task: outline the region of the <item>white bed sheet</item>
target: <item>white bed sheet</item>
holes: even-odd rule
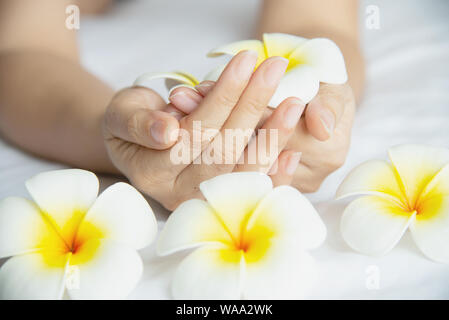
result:
[[[351,251],[341,239],[338,227],[341,214],[347,202],[335,202],[332,198],[338,185],[349,170],[362,161],[373,158],[386,159],[386,149],[392,145],[410,142],[449,147],[449,24],[448,20],[449,2],[444,0],[422,1],[418,0],[376,1],[362,1],[361,10],[361,28],[367,63],[367,84],[365,98],[357,113],[353,134],[352,145],[345,165],[326,180],[319,192],[309,195],[328,227],[328,237],[325,244],[312,253],[319,262],[319,279],[308,297],[314,299],[380,298],[384,299],[449,298],[449,267],[429,261],[418,251],[408,233],[388,256],[379,258],[367,257]],[[229,0],[223,1],[191,0],[120,1],[112,12],[103,17],[83,19],[81,23],[80,36],[84,64],[88,69],[117,88],[130,85],[137,76],[146,71],[167,71],[181,69],[202,76],[218,62],[203,56],[213,46],[252,36],[260,2],[256,0]],[[39,172],[64,167],[58,164],[36,159],[0,141],[0,198],[11,195],[27,196],[23,183],[29,177]],[[137,299],[161,299],[170,298],[169,286],[170,278],[177,264],[185,253],[162,259],[156,257],[152,246],[141,251],[145,264],[145,271],[141,282],[129,297]],[[375,4],[380,8],[380,30],[367,30],[364,23],[366,5]],[[380,276],[379,289],[368,289],[366,283],[377,270]],[[161,226],[168,213],[151,200]],[[113,179],[101,177],[102,186],[110,185]],[[163,89],[162,84],[156,83],[154,88]]]

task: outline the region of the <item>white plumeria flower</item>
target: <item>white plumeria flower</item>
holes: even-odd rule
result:
[[[266,59],[273,56],[280,56],[289,60],[288,68],[277,89],[269,103],[270,107],[275,108],[286,98],[292,96],[298,97],[305,103],[311,101],[318,92],[320,82],[334,84],[344,84],[347,80],[347,74],[343,56],[337,45],[331,40],[323,38],[308,39],[292,35],[279,33],[269,33],[263,35],[263,41],[255,40],[246,40],[236,42],[219,47],[211,51],[207,56],[212,57],[224,55],[234,55],[243,50],[252,50],[258,52],[258,61],[256,67]],[[178,84],[194,88],[199,82],[195,77],[185,72],[169,72],[167,73],[146,73],[135,80],[135,85],[142,85],[151,80],[159,78],[167,78],[167,88],[171,89]],[[204,79],[216,81],[226,65],[226,63],[211,71]]]
[[[315,270],[312,257],[305,251],[317,247],[325,240],[326,229],[318,214],[308,200],[297,190],[289,186],[281,186],[273,189],[271,179],[266,175],[254,171],[221,175],[200,184],[200,190],[207,201],[195,199],[184,202],[169,217],[157,243],[157,251],[159,255],[167,255],[184,249],[195,248],[181,263],[175,273],[172,283],[172,293],[175,299],[236,299],[245,298],[252,299],[301,298],[310,283]]]
[[[398,242],[406,230],[410,229],[413,239],[422,252],[429,258],[442,263],[449,263],[449,149],[420,145],[401,145],[389,149],[389,156],[391,163],[379,160],[371,160],[360,165],[350,172],[338,189],[337,198],[360,194],[364,196],[355,200],[348,205],[343,214],[341,222],[341,231],[343,237],[350,247],[364,254],[377,255],[383,255],[390,251]]]
[[[114,299],[126,297],[139,281],[143,268],[142,260],[136,250],[143,248],[153,241],[157,231],[157,224],[153,213],[147,202],[137,190],[125,183],[117,183],[108,188],[97,198],[99,183],[97,177],[91,172],[75,169],[69,169],[41,173],[26,182],[26,186],[34,201],[16,197],[6,198],[0,202],[0,258],[12,256],[0,269],[0,299],[61,299],[65,293],[72,299]]]

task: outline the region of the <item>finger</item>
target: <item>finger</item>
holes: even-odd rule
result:
[[[194,123],[200,120],[203,130],[214,129],[219,130],[228,118],[232,111],[236,106],[252,74],[256,64],[257,58],[257,53],[252,51],[243,51],[233,57],[220,76],[212,91],[206,96],[198,107],[186,117],[182,121],[182,127],[187,130],[191,131]]]
[[[176,155],[176,170],[178,174],[187,167],[207,147],[219,131],[236,105],[252,74],[256,64],[257,58],[257,53],[252,51],[243,51],[234,56],[227,65],[214,87],[214,88],[192,112],[180,120],[180,134],[175,136],[176,138],[180,137],[175,145],[171,149],[163,153],[155,153],[152,155],[157,163],[165,164],[173,162],[173,154],[180,150],[182,156],[180,161]]]
[[[183,118],[186,114],[178,109],[173,104],[169,103],[163,110],[164,112],[168,113],[177,119],[178,121]]]
[[[141,88],[130,88],[123,90],[114,97],[105,115],[105,128],[111,136],[136,144],[149,148],[161,150],[166,149],[173,145],[176,141],[176,136],[171,133],[179,128],[179,122],[171,115],[165,112],[157,110],[151,110],[150,106],[157,102],[153,101],[154,97],[149,89]]]
[[[172,105],[181,111],[185,114],[189,114],[198,107],[198,106],[203,100],[203,96],[197,91],[191,88],[185,87],[179,87],[173,90],[172,90],[168,98]]]
[[[169,96],[169,100],[172,106],[177,109],[185,115],[190,113],[197,108],[202,101],[205,96],[211,91],[215,84],[215,81],[204,81],[195,86],[195,89],[187,87],[179,87],[175,89],[171,92]],[[169,109],[173,112],[174,110]]]
[[[240,158],[248,143],[252,133],[263,116],[269,102],[285,72],[288,62],[286,59],[279,57],[273,57],[264,61],[258,68],[254,74],[235,108],[226,122],[221,131],[221,135],[225,136],[227,132],[234,132],[243,138],[238,143],[231,145],[227,145],[222,149],[222,153],[226,159],[226,163],[236,163]],[[269,130],[275,123],[269,121],[264,129]],[[210,147],[214,148],[221,147],[212,142]],[[281,114],[285,107],[281,107],[277,114]],[[279,117],[275,117],[277,123]]]
[[[306,109],[305,116],[307,128],[310,134],[320,141],[328,140],[332,135],[344,112],[344,108],[346,103],[345,99],[348,94],[348,86],[344,85],[336,85],[322,84],[317,95],[308,105]]]
[[[133,99],[140,99],[140,100],[144,107],[153,110],[161,110],[166,107],[166,103],[162,97],[157,93],[149,88],[138,86],[133,86],[135,87],[125,89],[119,92],[116,96],[118,98],[121,94],[128,96],[128,89],[132,89],[134,91],[135,95]]]
[[[273,165],[281,152],[286,146],[288,141],[295,131],[295,128],[306,106],[299,98],[291,97],[284,100],[273,113],[258,132],[257,137],[251,141],[246,149],[242,159],[239,162],[234,171],[259,171],[267,173]]]
[[[319,171],[311,169],[308,165],[305,164],[303,158],[302,159],[297,168],[294,174],[294,177],[292,182],[292,186],[296,188],[300,191],[304,193],[312,193],[318,191],[327,174],[319,172]]]
[[[215,81],[205,80],[207,81],[202,81],[202,82],[195,86],[195,89],[204,97],[213,89],[215,85]]]
[[[235,167],[247,145],[252,133],[257,125],[266,108],[268,103],[285,71],[288,61],[280,57],[273,57],[266,60],[260,65],[251,78],[247,87],[241,96],[236,106],[221,129],[221,131],[213,136],[205,134],[205,138],[210,138],[210,142],[205,148],[201,148],[201,153],[194,154],[195,161],[178,176],[177,182],[179,186],[187,179],[195,179],[194,184],[224,173],[231,172]],[[279,107],[276,113],[278,116],[286,110],[285,105]],[[205,99],[207,99],[215,93],[218,88],[218,82],[214,88]],[[269,129],[276,125],[278,120],[272,122],[268,122],[266,128]],[[294,132],[294,125],[289,124],[289,132]],[[240,168],[248,172],[245,167]],[[292,101],[299,100],[293,97]],[[297,117],[297,120],[300,116],[300,111]],[[302,102],[302,112],[304,105]],[[289,139],[285,139],[284,144]],[[277,152],[273,162],[277,157]],[[268,167],[265,172],[270,168]]]
[[[283,150],[276,161],[270,170],[268,174],[271,178],[274,186],[287,185],[291,185],[296,170],[299,164],[301,156],[301,152],[296,152],[293,150]]]

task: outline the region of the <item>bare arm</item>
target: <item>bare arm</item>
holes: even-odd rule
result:
[[[349,83],[353,90],[357,100],[361,97],[364,84],[364,65],[362,55],[359,46],[358,21],[358,0],[338,0],[264,0],[258,32],[260,35],[264,32],[280,32],[294,34],[310,38],[317,37],[326,37],[331,39],[338,44],[343,53],[348,70],[349,78]]]
[[[101,130],[101,122],[107,105],[113,94],[113,90],[89,73],[80,65],[75,31],[65,28],[65,8],[72,2],[68,0],[0,0],[0,131],[3,137],[34,154],[82,168],[105,172],[117,172],[107,156]]]

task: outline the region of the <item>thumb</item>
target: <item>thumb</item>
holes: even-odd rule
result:
[[[154,110],[152,105],[154,97],[153,91],[143,88],[129,88],[121,91],[113,98],[106,112],[104,125],[107,132],[113,137],[121,139],[148,148],[161,150],[171,147],[177,140],[177,135],[173,132],[179,129],[179,122],[173,115],[159,110]]]
[[[321,84],[320,90],[315,98],[312,99],[307,106],[305,113],[305,119],[307,128],[311,135],[312,135],[317,139],[323,141],[328,140],[332,135],[339,122],[342,115],[343,115],[346,103],[347,97],[351,94],[349,86],[343,85],[339,85]]]

